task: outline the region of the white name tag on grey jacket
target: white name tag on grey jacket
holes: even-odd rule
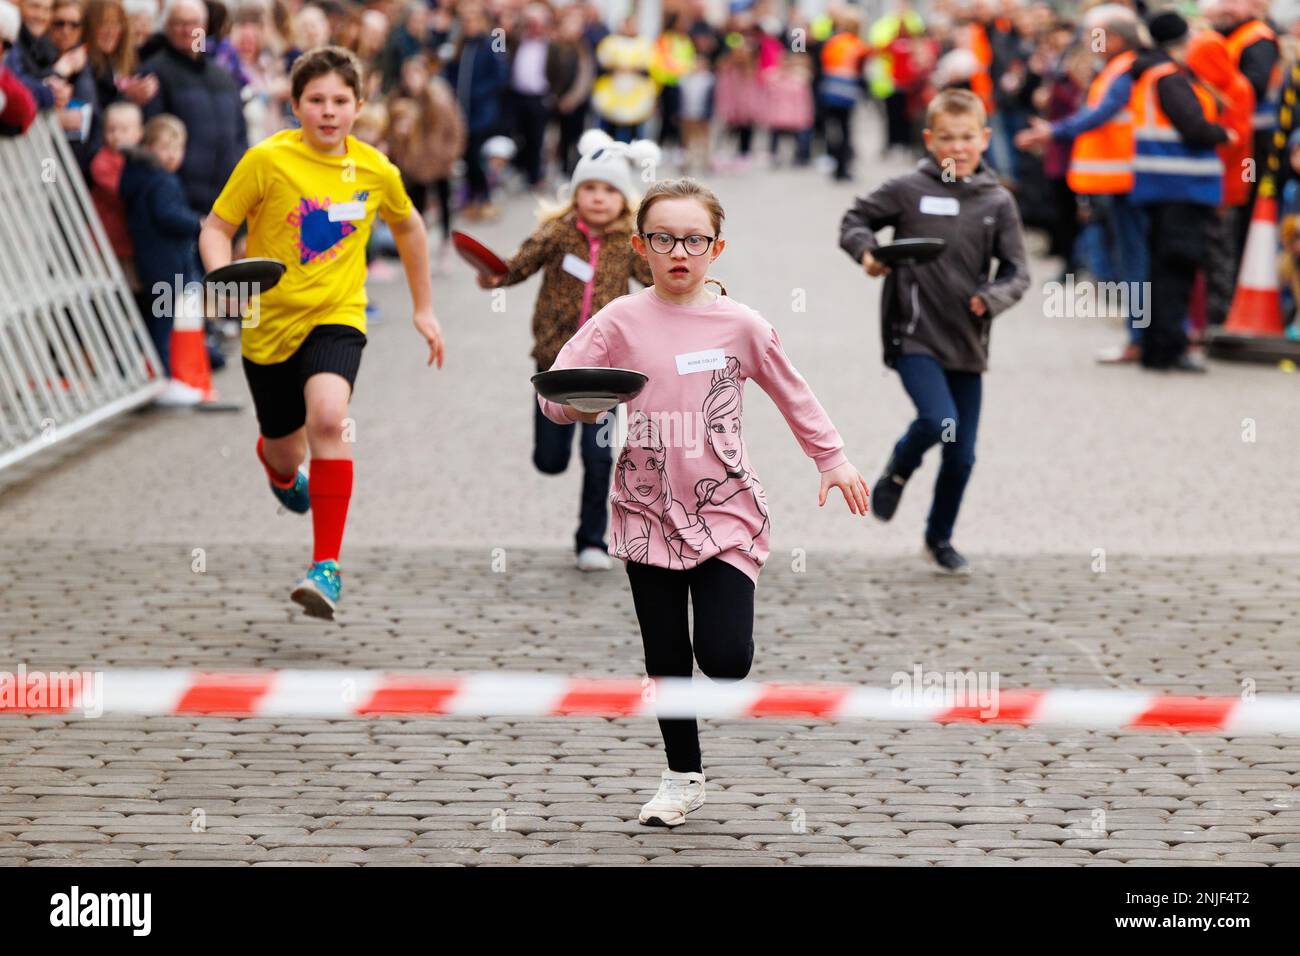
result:
[[[366,214],[366,207],[362,200],[332,204],[328,209],[328,218],[330,222],[351,221],[364,219]]]
[[[920,210],[921,214],[952,216],[959,215],[959,201],[954,197],[924,196],[920,200]]]
[[[562,261],[562,269],[585,283],[590,281],[594,274],[594,269],[590,262],[586,261],[571,253],[567,253]]]
[[[680,375],[726,368],[725,349],[711,349],[690,353],[680,354],[676,356],[677,367]]]

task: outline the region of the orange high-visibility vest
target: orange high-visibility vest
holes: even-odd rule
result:
[[[861,75],[861,63],[871,50],[857,35],[847,32],[841,32],[828,39],[823,45],[821,53],[823,69],[827,73],[838,76],[858,79]]]
[[[979,66],[971,78],[971,90],[982,100],[987,113],[991,114],[994,108],[993,84],[990,70],[993,58],[992,47],[983,24],[975,21],[968,25],[966,33],[967,48],[973,53]]]
[[[1282,84],[1282,58],[1280,54],[1274,65],[1263,97],[1258,98],[1252,124],[1255,130],[1267,130],[1277,128],[1277,114]],[[1264,21],[1253,19],[1242,24],[1225,39],[1234,65],[1239,68],[1242,54],[1246,48],[1261,40],[1277,40],[1276,34]]]
[[[1126,194],[1132,190],[1134,180],[1133,167],[1134,147],[1132,111],[1127,106],[1103,124],[1078,136],[1073,145],[1067,179],[1070,189],[1077,194]],[[1100,103],[1112,83],[1130,69],[1137,56],[1136,51],[1125,51],[1111,59],[1092,81],[1086,99],[1086,106],[1093,107]]]
[[[1242,53],[1245,48],[1252,45],[1260,40],[1266,39],[1276,41],[1276,33],[1263,21],[1256,19],[1243,23],[1226,38],[1227,45],[1235,63],[1239,66]]]

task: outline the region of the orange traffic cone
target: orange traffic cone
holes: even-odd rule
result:
[[[1277,264],[1278,235],[1276,200],[1261,193],[1255,201],[1234,297],[1224,331],[1231,334],[1246,335],[1281,336],[1283,331]]]
[[[187,295],[177,301],[174,311],[173,329],[170,342],[171,377],[202,392],[204,402],[215,401],[218,396],[212,386],[211,369],[206,346],[202,303],[194,301],[195,297]]]
[[[1207,336],[1207,350],[1210,355],[1219,358],[1274,362],[1300,351],[1300,344],[1284,337],[1277,262],[1278,236],[1276,198],[1262,188],[1255,201],[1235,292],[1227,320],[1222,328],[1210,330]]]

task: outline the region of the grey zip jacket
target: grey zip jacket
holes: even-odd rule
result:
[[[881,329],[885,363],[892,367],[898,355],[925,354],[934,357],[945,370],[980,373],[986,370],[992,317],[1015,304],[1027,290],[1029,281],[1021,222],[1014,199],[984,162],[970,177],[945,183],[939,165],[928,155],[913,172],[887,181],[854,203],[842,219],[839,244],[860,267],[863,252],[879,248],[875,231],[892,225],[895,238],[942,238],[947,244],[941,256],[927,263],[893,268],[883,283]],[[984,318],[970,312],[970,298],[978,293],[988,307]]]

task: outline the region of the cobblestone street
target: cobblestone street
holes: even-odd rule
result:
[[[563,864],[1216,865],[1300,865],[1300,739],[769,720],[703,722],[707,804],[673,832],[638,826],[635,813],[654,791],[665,759],[653,720],[67,718],[44,716],[0,719],[0,864]],[[371,286],[383,316],[372,328],[355,397],[357,483],[343,553],[345,585],[339,620],[330,625],[296,615],[287,593],[309,557],[310,522],[277,510],[252,452],[257,428],[236,358],[216,379],[225,396],[246,404],[237,415],[137,412],[0,479],[0,650],[7,669],[170,667],[497,670],[637,676],[644,666],[625,572],[584,575],[571,562],[581,462],[556,479],[533,469],[529,322],[537,281],[507,290],[502,313],[454,259],[434,288],[449,349],[445,370],[427,370],[401,281]],[[1134,688],[1183,694],[1300,693],[1296,377],[1267,367],[1214,364],[1208,376],[1172,376],[1094,365],[1092,353],[1121,335],[1106,318],[1045,317],[1042,292],[1058,264],[1040,258],[1025,301],[995,323],[977,464],[955,539],[977,567],[969,580],[937,578],[920,559],[921,531],[938,455],[930,455],[890,525],[851,516],[837,493],[819,510],[816,471],[758,387],[748,389],[746,438],[773,517],[772,556],[757,590],[755,679],[840,681],[886,688],[899,671],[996,672],[1003,688]],[[850,460],[873,481],[912,408],[879,357],[879,288],[837,249],[838,221],[855,192],[810,170],[772,169],[716,178],[730,244],[711,272],[769,319],[842,433]],[[501,252],[512,252],[532,224],[531,200],[513,196],[501,220],[474,233]],[[861,159],[858,190],[902,169]]]

